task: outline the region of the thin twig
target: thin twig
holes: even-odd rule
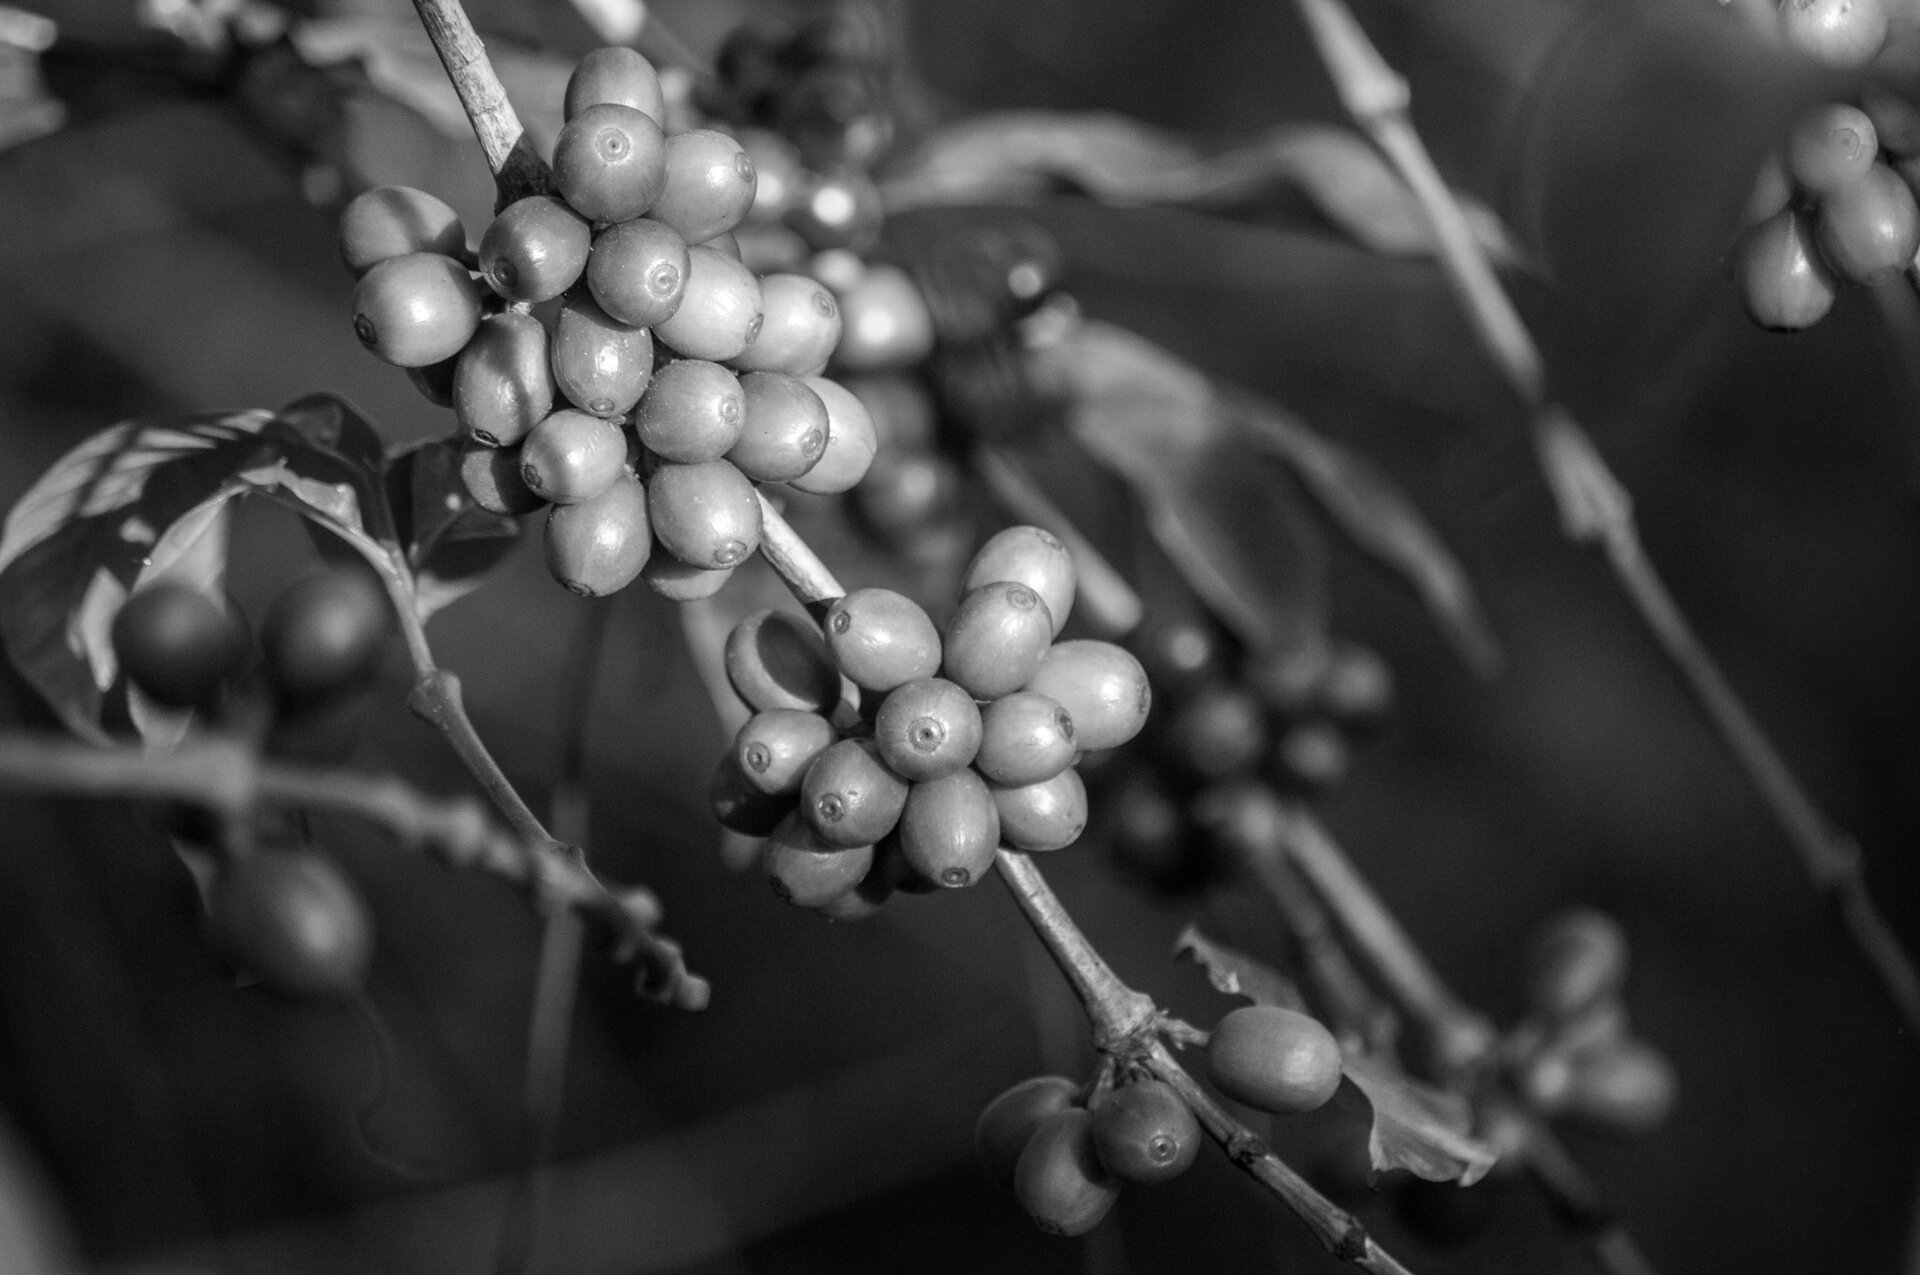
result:
[[[552,191],[552,175],[545,161],[537,154],[499,80],[481,42],[459,0],[414,0],[415,8],[474,129],[498,189],[497,206],[503,208],[521,197]]]
[[[1627,494],[1576,420],[1549,397],[1540,352],[1408,117],[1409,92],[1405,81],[1387,65],[1342,0],[1296,0],[1348,111],[1373,139],[1415,195],[1433,225],[1443,267],[1484,347],[1530,415],[1536,449],[1570,539],[1602,546],[1616,579],[1791,842],[1818,890],[1834,900],[1841,919],[1889,993],[1916,1046],[1920,1048],[1920,974],[1866,890],[1858,847],[1820,814],[1741,701],[1670,596],[1641,545]]]

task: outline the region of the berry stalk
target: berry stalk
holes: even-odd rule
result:
[[[529,194],[548,193],[552,188],[551,171],[534,149],[488,58],[482,43],[459,0],[414,0],[416,11],[467,114],[498,187],[497,207],[502,208]]]

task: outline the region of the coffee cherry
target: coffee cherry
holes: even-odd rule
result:
[[[1348,644],[1335,649],[1318,689],[1319,705],[1335,722],[1351,730],[1377,725],[1391,710],[1394,694],[1394,681],[1391,668],[1381,656],[1366,647]]]
[[[748,784],[772,795],[799,796],[806,771],[825,750],[837,741],[837,733],[825,717],[800,709],[770,709],[755,714],[739,730],[732,745]]]
[[[733,628],[724,647],[724,666],[731,685],[742,700],[757,711],[787,708],[828,715],[841,702],[841,680],[816,629],[809,621],[790,612],[769,610],[752,614]]]
[[[1797,197],[1783,163],[1776,154],[1764,158],[1742,214],[1742,225],[1749,227],[1760,224],[1789,206]]]
[[[1238,779],[1209,785],[1194,798],[1188,811],[1194,824],[1207,834],[1210,844],[1223,862],[1235,868],[1257,870],[1280,855],[1292,820],[1284,799],[1268,785],[1252,779]]]
[[[891,690],[881,704],[874,723],[874,739],[885,764],[904,779],[921,782],[946,776],[970,764],[977,752],[982,736],[981,716],[970,695],[951,681],[935,677],[916,679]]]
[[[722,755],[711,777],[708,792],[709,803],[718,822],[726,829],[746,836],[765,837],[796,807],[792,795],[775,795],[762,792],[749,783],[735,753],[729,750]]]
[[[884,218],[884,203],[872,179],[858,170],[843,166],[818,175],[786,217],[787,223],[815,249],[850,248],[864,253],[877,243]]]
[[[555,142],[553,164],[555,180],[565,201],[582,216],[597,222],[623,222],[646,214],[664,187],[666,140],[658,123],[637,109],[616,103],[599,103],[581,108],[564,125]]]
[[[1819,321],[1831,308],[1835,298],[1835,282],[1815,249],[1812,223],[1799,209],[1787,208],[1748,230],[1735,249],[1735,272],[1749,314],[1758,325],[1772,331],[1800,331]]]
[[[1052,642],[1054,626],[1046,605],[1032,588],[1018,582],[999,581],[967,591],[949,624],[943,643],[943,673],[977,699],[994,699],[1019,689],[1034,675]]]
[[[777,372],[750,372],[739,378],[744,402],[744,425],[727,458],[748,477],[757,481],[783,481],[801,477],[819,461],[827,446],[829,419],[821,397],[797,377]]]
[[[454,405],[453,390],[458,356],[422,367],[404,369],[409,380],[428,400],[437,406],[450,407]]]
[[[1810,194],[1820,196],[1863,179],[1879,148],[1874,125],[1865,113],[1850,104],[1824,102],[1802,115],[1793,125],[1786,144],[1786,165],[1793,179]]]
[[[671,316],[653,325],[657,336],[671,348],[688,357],[726,363],[742,354],[757,338],[762,322],[759,286],[751,272],[739,262],[710,247],[697,244],[690,248],[687,280],[680,305]]]
[[[1096,1152],[1103,1167],[1114,1176],[1125,1181],[1151,1184],[1167,1181],[1182,1174],[1196,1159],[1202,1136],[1194,1113],[1170,1086],[1156,1079],[1146,1079],[1115,1089],[1093,1114],[1092,1128]]]
[[[350,996],[363,986],[372,960],[372,924],[365,905],[352,885],[329,860],[312,853],[265,849],[226,864],[215,878],[208,919],[216,947],[229,959],[260,978],[271,990],[291,998]]]
[[[994,700],[981,710],[982,731],[980,746],[972,764],[989,780],[999,785],[1016,786],[1042,782],[1062,773],[1075,759],[1075,731],[1069,713],[1052,697],[1029,691],[1017,691]]]
[[[1920,245],[1920,211],[1912,193],[1901,177],[1885,164],[1871,164],[1862,179],[1826,194],[1820,202],[1817,230],[1818,241],[1825,258],[1839,276],[1864,285],[1875,285],[1896,277],[1913,262]]]
[[[747,214],[747,222],[761,225],[778,222],[802,196],[802,188],[807,178],[806,170],[797,151],[791,143],[777,133],[767,129],[749,129],[741,132],[738,139],[753,165],[756,174],[754,200]]]
[[[1898,91],[1878,84],[1868,83],[1860,87],[1860,106],[1871,122],[1880,148],[1893,155],[1904,157],[1920,154],[1920,109]]]
[[[470,442],[461,450],[460,473],[463,486],[476,505],[489,512],[506,516],[516,516],[530,512],[547,504],[546,500],[528,488],[521,474],[521,460],[519,447],[493,447]]]
[[[389,629],[390,603],[381,588],[363,571],[330,571],[305,578],[284,590],[271,604],[261,627],[260,643],[267,674],[280,695],[288,701],[310,701],[331,696],[370,677],[378,660]]]
[[[696,129],[667,138],[664,159],[665,185],[650,215],[678,231],[690,243],[700,243],[732,229],[742,221],[754,202],[756,175],[752,159],[738,141],[724,133],[708,129]]]
[[[1074,1106],[1079,1086],[1069,1078],[1056,1075],[1045,1075],[1026,1078],[1001,1092],[982,1109],[974,1129],[974,1149],[979,1163],[990,1178],[1011,1185],[1022,1150],[1043,1119]]]
[[[1136,736],[1145,722],[1151,702],[1151,692],[1144,670],[1131,654],[1111,643],[1084,639],[1054,644],[1044,655],[1039,667],[1024,689],[1051,696],[1063,705],[1074,724],[1078,746],[1083,752],[1115,747]]]
[[[1556,1023],[1574,1019],[1593,1006],[1618,997],[1624,987],[1628,962],[1627,939],[1617,922],[1593,909],[1581,908],[1561,912],[1544,923],[1536,933],[1528,949],[1527,1001],[1532,1011]]]
[[[878,372],[910,368],[921,364],[933,350],[935,335],[932,319],[923,294],[907,273],[891,265],[877,264],[866,270],[857,283],[839,297],[843,333],[835,356],[839,366],[855,372]]]
[[[552,503],[576,503],[590,499],[610,487],[626,465],[627,441],[618,424],[599,416],[568,409],[552,413],[536,425],[520,446],[522,479],[530,490]]]
[[[1344,779],[1351,765],[1351,749],[1338,729],[1323,721],[1302,721],[1288,728],[1281,736],[1275,750],[1276,777],[1289,786],[1312,792],[1324,791]]]
[[[1037,1226],[1051,1235],[1080,1236],[1092,1230],[1105,1216],[1118,1196],[1119,1187],[1099,1162],[1094,1143],[1092,1114],[1077,1106],[1046,1117],[1033,1132],[1016,1165],[1014,1182],[1015,1196]]]
[[[1659,1051],[1639,1040],[1629,1038],[1576,1053],[1558,1113],[1600,1131],[1628,1137],[1650,1133],[1666,1121],[1677,1098],[1677,1081],[1671,1065]]]
[[[1059,539],[1041,528],[1018,524],[996,533],[977,551],[966,570],[961,587],[964,595],[994,582],[1021,583],[1041,598],[1051,622],[1052,634],[1057,637],[1072,608],[1077,578],[1071,555]]]
[[[652,327],[673,316],[683,301],[690,269],[689,247],[676,231],[650,218],[637,218],[608,227],[595,239],[585,270],[589,290],[597,303],[612,317],[628,325]]]
[[[762,853],[761,866],[768,876],[774,893],[784,901],[803,907],[820,907],[854,889],[872,866],[873,846],[837,847],[818,838],[809,824],[796,811],[789,813],[771,833]]]
[[[802,376],[816,376],[825,366],[841,338],[842,322],[839,307],[828,288],[810,277],[792,273],[774,273],[759,279],[763,322],[756,340],[734,361],[739,368],[751,371],[777,371]]]
[[[459,262],[434,252],[415,252],[378,261],[365,272],[355,290],[353,325],[357,337],[368,350],[386,362],[403,367],[423,367],[455,356],[473,335],[480,318],[479,289]]]
[[[903,549],[931,530],[952,524],[961,514],[966,482],[956,463],[943,453],[922,452],[878,458],[861,483],[852,490],[855,511],[881,544]]]
[[[646,481],[655,536],[683,563],[705,569],[732,568],[744,561],[759,546],[762,522],[758,495],[750,482],[729,461],[719,460],[688,464],[662,463]]]
[[[937,429],[935,404],[925,385],[917,378],[897,373],[882,373],[843,378],[841,382],[866,408],[873,422],[877,452],[886,453],[921,451],[935,446]]]
[[[853,846],[879,841],[893,831],[909,796],[908,784],[883,764],[872,741],[848,739],[835,743],[823,751],[802,778],[800,809],[821,839],[833,845]]]
[[[664,127],[665,113],[659,76],[651,63],[636,51],[619,45],[592,49],[580,59],[569,78],[563,102],[563,118],[569,121],[589,107],[611,103],[639,111]]]
[[[1883,0],[1782,0],[1778,13],[1782,33],[1789,46],[1821,62],[1838,67],[1860,67],[1873,60],[1887,41],[1888,15]]]
[[[1127,638],[1127,647],[1140,660],[1154,686],[1163,693],[1181,694],[1207,682],[1223,679],[1227,671],[1221,632],[1203,616],[1189,611],[1171,611],[1150,615]]]
[[[1217,1023],[1206,1050],[1211,1074],[1221,1092],[1244,1105],[1274,1114],[1294,1114],[1316,1109],[1330,1099],[1341,1082],[1341,1047],[1317,1020],[1295,1011],[1275,1006],[1246,1006],[1230,1012]]]
[[[509,310],[484,319],[454,364],[453,405],[459,423],[477,442],[496,447],[516,444],[554,409],[555,388],[551,369],[548,334],[544,326],[529,314]]]
[[[187,584],[160,579],[132,594],[114,618],[111,640],[117,660],[132,682],[158,704],[187,708],[205,702],[240,664],[245,654],[245,640],[240,627],[219,602]]]
[[[742,265],[746,264],[744,252],[737,234],[732,231],[727,231],[700,242],[705,246],[710,247]]]
[[[495,292],[510,302],[540,302],[560,295],[574,284],[586,267],[592,237],[587,223],[557,198],[535,194],[518,200],[501,211],[482,236],[478,257],[481,275]]]
[[[876,452],[877,441],[872,420],[866,408],[857,397],[836,382],[824,376],[807,376],[802,382],[819,397],[828,413],[827,445],[820,458],[806,474],[788,481],[798,490],[818,495],[838,494],[853,489],[867,474]]]
[[[740,382],[731,371],[714,362],[696,359],[680,359],[664,364],[655,372],[635,416],[636,431],[642,444],[664,460],[686,463],[719,459],[733,447],[745,423],[745,401]]]
[[[550,361],[556,386],[572,404],[597,416],[618,417],[637,405],[652,375],[654,349],[649,329],[632,326],[610,316],[589,296],[574,296],[561,308],[553,332]]]
[[[1266,750],[1270,738],[1263,708],[1247,689],[1236,684],[1222,682],[1199,688],[1175,709],[1166,725],[1161,741],[1174,761],[1205,780],[1223,778],[1252,770]]]
[[[734,572],[732,567],[713,569],[693,567],[680,561],[658,544],[656,536],[655,548],[642,572],[642,578],[655,594],[671,601],[686,602],[711,597],[723,588]]]
[[[358,277],[378,262],[395,257],[422,252],[457,257],[466,251],[466,234],[456,211],[445,202],[423,190],[404,186],[378,186],[361,193],[347,204],[340,217],[339,236],[342,258],[348,269]]]
[[[898,825],[902,853],[907,863],[923,876],[949,889],[974,885],[991,866],[1000,840],[999,818],[994,800],[984,781],[972,769],[962,769],[941,778],[911,785]]]
[[[1297,716],[1317,704],[1332,661],[1331,647],[1317,636],[1306,640],[1285,644],[1277,644],[1267,650],[1251,653],[1242,661],[1241,678],[1272,712],[1285,717]]]
[[[652,539],[644,487],[632,474],[622,470],[607,489],[585,501],[555,506],[547,517],[544,536],[547,567],[557,582],[578,596],[599,598],[619,591],[638,578],[651,553]]]
[[[1016,849],[1032,852],[1059,850],[1076,842],[1085,828],[1088,816],[1088,802],[1085,784],[1075,769],[1068,767],[1052,778],[1028,785],[1013,787],[994,785],[990,790],[997,810],[1002,840]]]
[[[939,669],[941,654],[940,635],[924,610],[916,603],[893,590],[871,587],[857,589],[832,604],[823,627],[829,652],[842,673],[863,689],[884,693],[913,680],[933,676]]]

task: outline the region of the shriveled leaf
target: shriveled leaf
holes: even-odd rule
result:
[[[386,500],[392,511],[396,532],[415,575],[417,607],[422,620],[478,587],[487,571],[499,563],[516,545],[521,528],[517,519],[488,512],[474,503],[459,475],[459,441],[439,438],[404,449],[389,457],[385,477]]]
[[[1502,662],[1501,648],[1462,566],[1405,493],[1366,456],[1312,431],[1304,422],[1275,406],[1245,395],[1230,399],[1234,420],[1249,444],[1286,462],[1330,517],[1358,547],[1404,578],[1419,596],[1461,658],[1482,677],[1494,676]]]
[[[1195,925],[1189,924],[1175,941],[1175,955],[1187,957],[1200,966],[1213,987],[1224,994],[1241,996],[1258,1005],[1283,1007],[1305,1012],[1305,1001],[1292,981],[1265,963],[1236,949],[1206,938]]]
[[[1364,248],[1388,256],[1433,257],[1437,248],[1428,218],[1405,185],[1370,144],[1351,130],[1321,123],[1279,126],[1250,143],[1208,155],[1180,135],[1116,114],[1008,111],[973,116],[932,135],[883,189],[891,207],[904,208],[949,204],[1033,201],[1060,191],[1079,193],[1112,206],[1167,206],[1228,211],[1258,207],[1288,192],[1304,199],[1319,215]],[[1496,262],[1513,265],[1521,259],[1512,237],[1492,211],[1470,197],[1460,196],[1476,236]]]
[[[1375,1172],[1403,1168],[1428,1181],[1456,1181],[1470,1187],[1490,1170],[1498,1156],[1490,1145],[1472,1136],[1472,1112],[1467,1100],[1414,1080],[1387,1061],[1355,1048],[1344,1051],[1343,1072],[1372,1108],[1372,1123],[1368,1147]]]
[[[400,540],[382,490],[381,475],[385,462],[385,446],[377,428],[342,397],[323,393],[306,396],[282,407],[266,431],[269,437],[286,442],[249,481],[258,486],[277,484],[330,521],[346,529],[360,531],[382,545],[397,545]]]

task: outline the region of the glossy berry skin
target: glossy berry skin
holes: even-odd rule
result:
[[[373,926],[359,893],[329,860],[311,853],[263,849],[226,865],[215,879],[208,920],[215,944],[222,953],[282,995],[297,998],[348,996],[358,991],[364,983],[372,961]]]
[[[726,829],[748,836],[764,837],[769,835],[796,806],[791,795],[773,795],[758,790],[749,783],[735,753],[729,750],[720,757],[711,778],[708,792],[709,804],[718,822]]]
[[[1083,779],[1071,766],[1049,779],[1022,786],[991,785],[990,790],[998,813],[1002,840],[1017,849],[1032,852],[1047,852],[1065,848],[1078,840],[1088,821],[1088,797]]]
[[[555,395],[547,330],[530,314],[510,310],[485,318],[454,364],[453,405],[458,421],[475,441],[490,446],[507,446],[517,443],[553,410]]]
[[[999,581],[967,591],[949,623],[943,642],[943,673],[978,699],[995,699],[1020,689],[1034,674],[1051,645],[1054,628],[1049,610],[1036,592],[1022,583]]]
[[[650,218],[637,218],[608,227],[595,239],[585,270],[589,290],[597,303],[612,317],[630,325],[651,327],[671,317],[683,302],[690,268],[688,244],[671,228]]]
[[[819,839],[809,824],[796,811],[787,815],[769,836],[760,861],[776,896],[797,906],[815,908],[823,906],[853,890],[870,869],[875,851],[872,846],[836,847]]]
[[[918,604],[893,590],[872,587],[855,590],[832,604],[823,626],[828,649],[839,669],[861,689],[885,693],[912,680],[934,676],[941,664],[941,641],[933,622]]]
[[[1816,233],[1823,257],[1839,276],[1870,287],[1895,278],[1912,263],[1920,246],[1920,210],[1910,189],[1897,173],[1885,164],[1870,164],[1862,179],[1827,194],[1821,199]]]
[[[245,641],[240,628],[222,604],[185,583],[159,580],[133,593],[115,617],[110,638],[122,671],[150,698],[163,705],[188,708],[209,699],[228,675],[236,671],[245,653]]]
[[[1788,46],[1830,66],[1859,67],[1871,62],[1887,41],[1889,18],[1883,0],[1783,0],[1778,10],[1782,34]]]
[[[574,296],[561,308],[553,330],[550,359],[555,386],[575,406],[599,416],[614,417],[627,413],[639,402],[651,378],[654,358],[653,340],[648,328],[632,326],[610,316],[589,296]]]
[[[874,739],[884,763],[904,779],[919,782],[941,778],[970,764],[981,742],[981,714],[966,690],[943,678],[914,679],[888,693],[875,718]]]
[[[933,350],[935,335],[932,318],[923,295],[908,274],[892,266],[877,263],[863,274],[857,284],[839,297],[843,332],[836,354],[838,365],[853,372],[879,372],[917,367]]]
[[[800,274],[774,273],[760,278],[762,327],[754,342],[734,361],[741,369],[751,371],[777,371],[802,376],[815,376],[825,367],[840,339],[843,326],[839,307],[831,292],[821,282]]]
[[[480,318],[480,289],[458,262],[437,253],[421,252],[388,258],[375,264],[360,278],[354,297],[353,328],[362,345],[382,360],[400,367],[425,367],[455,356],[473,335]]]
[[[1119,1185],[1100,1163],[1094,1142],[1092,1113],[1076,1106],[1047,1117],[1035,1129],[1015,1166],[1014,1195],[1036,1225],[1049,1234],[1072,1237],[1086,1234],[1102,1221],[1119,1195]]]
[[[800,810],[820,837],[831,844],[852,846],[881,840],[894,830],[908,798],[909,785],[882,763],[873,741],[848,739],[833,744],[819,755],[802,780]]]
[[[343,262],[358,277],[376,263],[394,257],[421,252],[457,257],[466,251],[466,232],[455,210],[439,198],[417,188],[390,185],[371,188],[352,199],[342,211],[339,224],[339,239]]]
[[[757,338],[762,322],[759,286],[752,273],[740,262],[711,247],[699,244],[690,247],[687,281],[680,304],[671,316],[654,325],[655,335],[668,346],[687,357],[726,362],[742,354]]]
[[[603,597],[619,591],[638,578],[652,550],[652,538],[644,488],[632,474],[622,470],[607,489],[585,501],[554,506],[545,523],[544,543],[547,566],[556,581],[579,597]]]
[[[1750,229],[1740,241],[1735,254],[1735,274],[1749,314],[1758,325],[1772,331],[1800,331],[1815,324],[1831,309],[1836,295],[1836,282],[1817,252],[1811,220],[1797,208],[1786,208]]]
[[[666,139],[655,120],[631,107],[614,103],[600,103],[583,108],[565,123],[554,144],[553,171],[561,195],[576,212],[593,222],[621,222],[647,214],[664,187]]]
[[[786,217],[786,223],[815,249],[850,248],[864,253],[878,241],[884,218],[884,206],[879,190],[867,174],[846,166],[820,173]]]
[[[829,714],[841,700],[841,680],[812,622],[790,612],[768,610],[753,614],[735,626],[724,645],[724,667],[733,690],[754,710],[799,709],[814,713]]]
[[[1093,1134],[1096,1152],[1105,1170],[1123,1181],[1151,1184],[1171,1180],[1189,1168],[1197,1156],[1203,1135],[1192,1111],[1171,1087],[1157,1079],[1146,1079],[1116,1088],[1093,1114]]]
[[[918,874],[946,888],[962,888],[976,883],[990,868],[1000,841],[999,813],[985,782],[972,769],[962,769],[943,778],[911,785],[898,825],[901,848],[906,861]]]
[[[659,545],[656,536],[656,546],[642,572],[642,578],[655,594],[671,601],[683,602],[703,599],[715,595],[730,580],[735,568],[704,569],[690,566],[682,562]]]
[[[837,741],[837,733],[824,716],[796,709],[771,709],[757,713],[741,726],[732,747],[749,784],[772,795],[798,796],[804,776],[817,757]]]
[[[463,486],[476,505],[486,511],[505,516],[516,516],[531,512],[550,503],[526,486],[520,471],[521,461],[518,447],[493,447],[471,442],[461,450],[460,473]]]
[[[1034,591],[1045,605],[1056,638],[1072,609],[1076,585],[1076,574],[1071,555],[1061,541],[1046,530],[1028,525],[1016,525],[996,533],[977,551],[964,573],[961,587],[964,595],[993,582],[1016,582]]]
[[[744,561],[759,545],[762,525],[760,501],[751,483],[726,460],[687,464],[661,464],[648,479],[647,485],[655,536],[684,564],[705,569],[732,568]]]
[[[756,176],[754,201],[748,212],[747,221],[765,224],[779,221],[801,196],[806,170],[794,146],[777,133],[767,129],[748,129],[740,133],[739,140],[754,165]]]
[[[1074,723],[1079,748],[1084,752],[1116,747],[1134,737],[1145,723],[1152,695],[1144,670],[1132,655],[1116,645],[1098,640],[1075,640],[1056,644],[1047,651],[1025,689],[1048,695],[1062,704]]]
[[[1073,1107],[1080,1087],[1071,1079],[1056,1074],[1025,1078],[1000,1093],[982,1109],[974,1129],[974,1150],[982,1169],[994,1180],[1010,1185],[1022,1150],[1041,1122],[1050,1116]]]
[[[982,739],[973,764],[986,778],[999,785],[1014,786],[1037,783],[1053,778],[1071,765],[1076,754],[1074,726],[1067,711],[1049,696],[1020,690],[997,699],[981,708]]]
[[[569,79],[563,100],[563,118],[569,121],[589,107],[609,103],[637,110],[664,126],[664,101],[657,71],[646,58],[634,50],[621,46],[607,46],[588,51],[576,65]]]
[[[360,684],[372,674],[387,636],[390,604],[385,594],[366,572],[359,571],[323,572],[303,579],[284,590],[270,606],[261,627],[260,644],[267,675],[283,699],[299,702],[325,698]]]
[[[738,440],[746,420],[745,396],[738,377],[717,363],[698,359],[679,359],[665,364],[656,371],[634,417],[640,442],[664,460],[685,463],[714,460],[726,455]]]
[[[870,414],[858,398],[836,382],[824,376],[803,377],[803,383],[819,397],[827,412],[828,426],[826,447],[818,461],[807,473],[789,481],[798,490],[819,495],[839,494],[854,489],[869,471],[877,450],[877,438]]]
[[[749,372],[740,378],[744,407],[744,423],[738,438],[726,457],[749,478],[758,481],[784,481],[801,477],[817,463],[827,447],[829,423],[826,407],[817,394],[797,377],[777,372]]]
[[[702,243],[738,226],[754,203],[756,177],[753,161],[743,146],[729,135],[710,129],[694,129],[666,139],[664,188],[650,215],[678,231],[690,243]]]
[[[1275,1006],[1246,1006],[1230,1012],[1216,1024],[1206,1051],[1213,1081],[1223,1094],[1247,1106],[1276,1115],[1300,1113],[1318,1108],[1331,1098],[1341,1081],[1341,1052],[1338,1043],[1319,1021],[1295,1011]]]
[[[1597,1004],[1619,997],[1624,988],[1628,964],[1628,947],[1625,932],[1610,917],[1593,909],[1579,908],[1557,914],[1542,925],[1529,944],[1527,963],[1527,1001],[1531,1011],[1557,1023],[1572,1020]]]
[[[1845,103],[1823,103],[1812,108],[1795,121],[1786,144],[1786,165],[1794,181],[1808,193],[1817,196],[1837,190],[1863,178],[1878,151],[1876,131],[1870,118],[1861,109]]]
[[[627,449],[624,434],[615,422],[584,412],[569,409],[554,412],[535,426],[521,445],[521,475],[527,487],[545,500],[559,504],[576,503],[590,499],[608,489],[625,468]]]
[[[483,234],[478,253],[480,272],[492,290],[508,301],[536,303],[561,295],[579,279],[587,264],[592,235],[586,222],[563,202],[550,196],[534,195],[520,199],[501,211]]]

